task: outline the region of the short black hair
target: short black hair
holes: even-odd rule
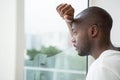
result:
[[[75,18],[75,19],[79,20],[79,19],[83,21],[84,22],[92,24],[95,24],[100,27],[103,31],[103,32],[107,32],[105,31],[109,32],[110,32],[110,31],[112,27],[113,21],[111,15],[105,10],[101,8],[96,6],[92,6],[92,7],[87,8],[78,14]]]

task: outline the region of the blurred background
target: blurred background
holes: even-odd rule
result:
[[[24,80],[85,80],[86,72],[86,57],[79,57],[77,54],[77,53],[73,47],[71,41],[71,37],[69,34],[68,28],[67,27],[64,21],[59,15],[56,11],[56,7],[60,4],[63,3],[67,3],[72,5],[75,9],[75,15],[84,9],[87,8],[87,0],[80,0],[76,1],[72,0],[52,0],[48,2],[47,0],[42,1],[38,0],[25,0],[25,37],[26,43],[25,64],[25,68],[24,72],[25,72]]]

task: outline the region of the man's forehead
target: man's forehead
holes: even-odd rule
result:
[[[73,22],[71,28],[73,29],[71,30],[75,30],[78,29],[79,25],[77,24],[79,23]]]
[[[72,28],[78,28],[80,25],[82,21],[79,19],[75,19],[72,23]]]

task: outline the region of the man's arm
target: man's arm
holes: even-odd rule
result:
[[[67,25],[70,32],[71,36],[73,35],[72,30],[71,26],[72,28],[72,23],[74,19],[74,10],[72,6],[68,4],[60,4],[59,7],[58,5],[56,9],[59,14],[65,21]]]

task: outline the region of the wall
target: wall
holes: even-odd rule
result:
[[[0,0],[0,80],[23,80],[23,56],[24,50],[23,41],[24,43],[23,39],[24,35],[23,37],[23,20],[24,22],[23,17],[23,0]]]

